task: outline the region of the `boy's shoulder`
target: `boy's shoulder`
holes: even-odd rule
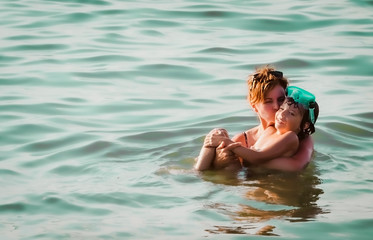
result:
[[[298,135],[295,132],[291,131],[289,131],[287,132],[283,134],[282,133],[282,138],[288,142],[290,144],[296,144],[298,147],[299,141]]]

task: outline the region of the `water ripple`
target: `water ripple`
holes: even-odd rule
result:
[[[370,234],[362,229],[371,223],[369,214],[373,209],[365,199],[371,199],[372,145],[373,124],[372,101],[372,5],[371,1],[342,1],[337,4],[321,0],[305,2],[286,1],[279,3],[272,1],[211,1],[207,2],[179,1],[40,0],[26,1],[0,0],[1,31],[0,82],[1,89],[0,104],[1,135],[0,142],[0,176],[3,195],[0,200],[0,216],[7,220],[0,223],[3,237],[8,239],[63,239],[131,238],[148,239],[157,236],[184,236],[189,239],[197,239],[223,233],[254,234],[264,225],[276,225],[261,233],[285,236],[317,238],[309,228],[328,239],[344,236],[359,239]],[[315,151],[313,160],[305,170],[297,174],[241,171],[237,174],[211,171],[201,173],[193,170],[193,163],[207,133],[214,127],[225,127],[232,136],[256,125],[259,121],[246,101],[248,75],[257,67],[269,63],[282,70],[291,83],[310,90],[317,96],[321,110],[314,135]],[[322,221],[330,223],[325,228]]]
[[[18,202],[0,205],[0,213],[8,213],[12,212],[23,213],[27,212],[33,214],[55,214],[60,215],[71,214],[75,214],[78,212],[83,214],[92,215],[108,215],[111,211],[106,209],[92,208],[83,206],[76,204],[70,203],[67,201],[57,197],[49,196],[44,196],[41,200],[39,196],[32,196],[30,199],[33,203]]]
[[[69,45],[63,44],[23,44],[15,46],[2,49],[5,51],[41,51],[60,50],[65,50],[69,48]]]

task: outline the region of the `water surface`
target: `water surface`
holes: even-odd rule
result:
[[[372,233],[373,165],[372,147],[373,117],[372,77],[373,5],[371,1],[355,0],[334,2],[316,1],[194,1],[190,0],[156,1],[82,0],[78,1],[40,0],[23,1],[5,0],[0,3],[0,132],[0,232],[3,239],[241,239],[249,237],[292,239],[369,239]],[[197,173],[192,167],[206,133],[215,127],[224,127],[233,135],[258,124],[246,101],[246,77],[257,67],[269,63],[282,70],[291,83],[315,93],[321,109],[316,131],[314,159],[305,171],[295,174],[272,172],[253,175],[243,171],[237,174],[214,172]]]

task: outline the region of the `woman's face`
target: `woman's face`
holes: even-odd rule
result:
[[[285,89],[279,85],[276,85],[270,92],[269,91],[265,97],[263,102],[260,102],[252,105],[254,109],[257,113],[262,123],[264,123],[268,126],[264,126],[267,127],[270,125],[274,124],[275,120],[275,115],[277,111],[284,101],[285,99]]]
[[[275,128],[281,132],[282,133],[289,131],[294,131],[292,132],[298,133],[300,130],[300,125],[302,121],[304,111],[300,104],[296,105],[294,104],[290,104],[289,106],[288,102],[286,102],[281,105],[279,109],[276,113],[275,120]]]

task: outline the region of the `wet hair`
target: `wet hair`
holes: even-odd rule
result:
[[[305,109],[302,104],[300,104],[294,101],[294,99],[290,97],[286,97],[284,104],[293,105],[300,110],[303,116],[300,126],[300,130],[298,134],[299,141],[314,133],[315,132],[315,128],[314,123],[312,123],[310,119],[309,110]],[[319,107],[317,103],[318,102],[314,102],[312,107],[314,107],[314,111],[315,123],[316,123],[319,113]],[[307,123],[310,125],[306,128],[304,128],[306,124]]]
[[[278,71],[273,67],[267,65],[263,67],[256,69],[256,72],[254,74],[250,75],[247,81],[248,85],[248,94],[247,99],[251,104],[255,104],[263,101],[268,93],[275,87],[279,85],[285,89],[288,85],[288,80],[283,76],[282,72]]]

